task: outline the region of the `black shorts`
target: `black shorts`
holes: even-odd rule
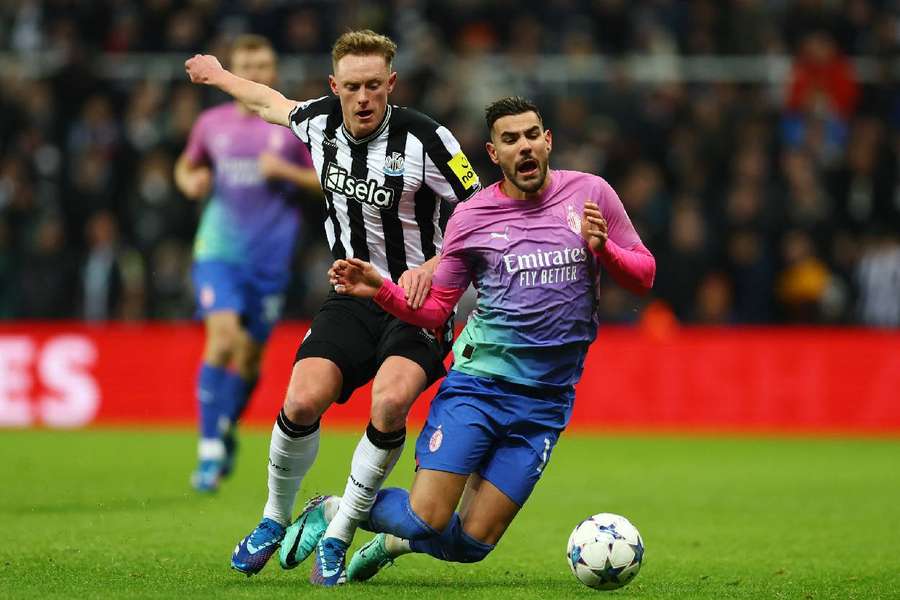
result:
[[[420,365],[426,374],[428,387],[446,374],[443,361],[452,346],[452,319],[440,330],[428,330],[411,325],[388,313],[371,300],[340,295],[332,291],[321,306],[296,354],[295,361],[315,357],[328,359],[338,366],[343,376],[343,386],[337,403],[345,403],[356,389],[368,383],[375,375],[388,356],[405,357]]]

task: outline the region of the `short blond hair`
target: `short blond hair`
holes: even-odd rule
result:
[[[390,68],[397,49],[396,43],[388,37],[367,29],[346,32],[337,39],[332,50],[333,66],[336,70],[337,63],[344,57],[348,55],[377,55],[383,57]]]
[[[263,36],[255,34],[241,34],[236,37],[231,44],[229,56],[233,59],[234,54],[239,51],[251,51],[263,49],[268,50],[277,58],[274,48],[269,40]]]

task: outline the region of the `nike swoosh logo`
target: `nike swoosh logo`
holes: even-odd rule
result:
[[[305,526],[305,519],[301,524],[297,535],[292,545],[288,554],[288,559],[295,563],[295,554],[299,546]]]
[[[254,554],[261,550],[262,550],[274,544],[274,541],[268,541],[257,547],[253,545],[252,541],[248,540],[247,544],[247,548],[250,553]]]
[[[329,578],[334,576],[338,574],[339,570],[337,569],[330,570],[328,569],[323,569],[322,572],[322,576],[325,578]]]
[[[326,569],[322,564],[321,572],[322,578],[328,578],[333,577],[339,573],[339,569]],[[324,563],[324,558],[321,552],[319,557],[320,563]]]

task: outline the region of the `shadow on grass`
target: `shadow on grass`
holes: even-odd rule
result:
[[[524,577],[514,579],[509,577],[482,579],[484,575],[480,574],[476,580],[471,573],[460,573],[454,578],[427,575],[414,582],[391,580],[373,580],[363,583],[353,583],[341,586],[339,590],[395,595],[399,592],[412,595],[419,593],[423,594],[446,593],[452,591],[460,593],[496,590],[503,590],[507,592],[532,592],[539,591],[543,594],[558,591],[559,595],[553,597],[563,597],[579,590],[580,586],[575,586],[570,582],[557,579],[528,578]],[[272,592],[311,593],[326,589],[311,585],[305,578],[280,578],[258,579],[250,584],[257,591],[267,590]],[[249,582],[245,579],[232,579],[221,582],[228,591],[247,590]]]

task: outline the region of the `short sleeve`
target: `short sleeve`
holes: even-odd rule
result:
[[[472,278],[469,262],[470,258],[465,250],[465,235],[461,226],[465,218],[465,211],[457,211],[451,216],[447,226],[442,250],[437,268],[433,277],[434,285],[449,288],[466,289],[471,282]]]
[[[480,180],[452,133],[443,125],[436,128],[423,138],[424,160],[424,174],[425,184],[439,196],[452,204],[466,200],[481,189]]]
[[[323,113],[323,110],[327,111],[329,96],[324,96],[316,99],[299,102],[289,114],[289,124],[290,128],[297,138],[306,144],[310,144],[309,135],[309,120]]]
[[[193,125],[183,154],[190,163],[196,165],[210,162],[210,158],[206,144],[206,134],[208,119],[202,115]]]

